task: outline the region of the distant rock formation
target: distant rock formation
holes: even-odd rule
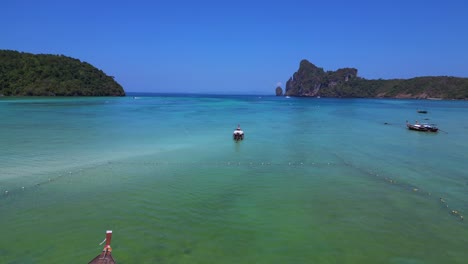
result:
[[[468,78],[449,77],[445,76],[419,77],[410,79],[368,80],[357,76],[358,70],[354,68],[344,68],[333,71],[325,71],[306,60],[301,60],[299,68],[287,82],[286,85],[285,95],[290,96],[296,96],[313,97],[317,96],[324,97],[353,98],[407,98],[428,99],[432,98],[445,99],[468,99]]]
[[[277,97],[278,96],[282,96],[283,94],[283,89],[279,86],[277,86],[275,92]]]
[[[37,55],[29,53],[7,50],[0,50],[0,95],[7,96],[125,96],[125,92],[120,84],[115,81],[114,77],[106,75],[103,71],[96,68],[90,64],[79,60],[61,55],[39,54]]]
[[[357,69],[349,68],[338,69],[337,71],[329,71],[325,72],[323,69],[318,67],[306,60],[301,60],[299,69],[287,82],[285,95],[292,96],[321,96],[321,90],[346,86],[349,81],[357,77]]]

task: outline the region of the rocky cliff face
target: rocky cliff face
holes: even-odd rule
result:
[[[298,71],[287,81],[285,95],[296,96],[321,96],[329,93],[323,91],[325,91],[334,88],[345,86],[349,86],[348,83],[357,77],[357,69],[351,68],[343,68],[336,71],[329,71],[325,72],[323,69],[318,67],[306,60],[302,60]]]
[[[283,94],[283,89],[279,86],[278,86],[275,91],[277,97],[278,96],[282,96]]]
[[[292,96],[314,96],[344,98],[401,98],[424,99],[436,98],[441,99],[468,99],[468,78],[464,78],[445,76],[433,76],[419,77],[408,79],[393,79],[385,80],[381,79],[369,80],[357,76],[357,69],[351,68],[343,68],[336,71],[329,71],[325,72],[322,68],[317,67],[306,60],[302,60],[298,71],[287,81],[286,86],[285,95]]]

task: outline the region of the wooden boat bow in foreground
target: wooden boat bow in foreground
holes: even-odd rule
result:
[[[87,264],[114,264],[116,263],[111,255],[112,249],[110,245],[112,236],[112,231],[110,230],[109,229],[106,233],[105,245],[101,254],[97,256],[90,262]]]

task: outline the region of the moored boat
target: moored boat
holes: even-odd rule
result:
[[[116,263],[111,255],[112,249],[110,245],[112,236],[112,231],[110,230],[109,229],[106,233],[105,245],[101,254],[97,256],[87,264],[114,264]]]
[[[437,126],[433,124],[422,123],[418,123],[418,121],[417,120],[415,124],[411,124],[406,121],[406,126],[411,130],[425,132],[436,132],[439,130]]]
[[[240,126],[239,124],[235,131],[234,129],[233,136],[233,138],[236,142],[240,140],[243,140],[244,138],[244,132],[240,127]]]

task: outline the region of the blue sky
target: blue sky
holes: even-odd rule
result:
[[[441,75],[468,77],[468,1],[456,0],[437,1],[433,0],[356,1],[246,1],[242,0],[234,1],[157,1],[99,1],[4,0],[1,6],[0,48],[32,53],[61,54],[88,62],[112,76],[129,92],[173,92],[235,94],[273,94],[278,82],[284,88],[287,80],[297,69],[301,60],[306,59],[325,70],[334,70],[345,67],[357,67],[359,76],[369,79],[409,78],[418,76]]]

